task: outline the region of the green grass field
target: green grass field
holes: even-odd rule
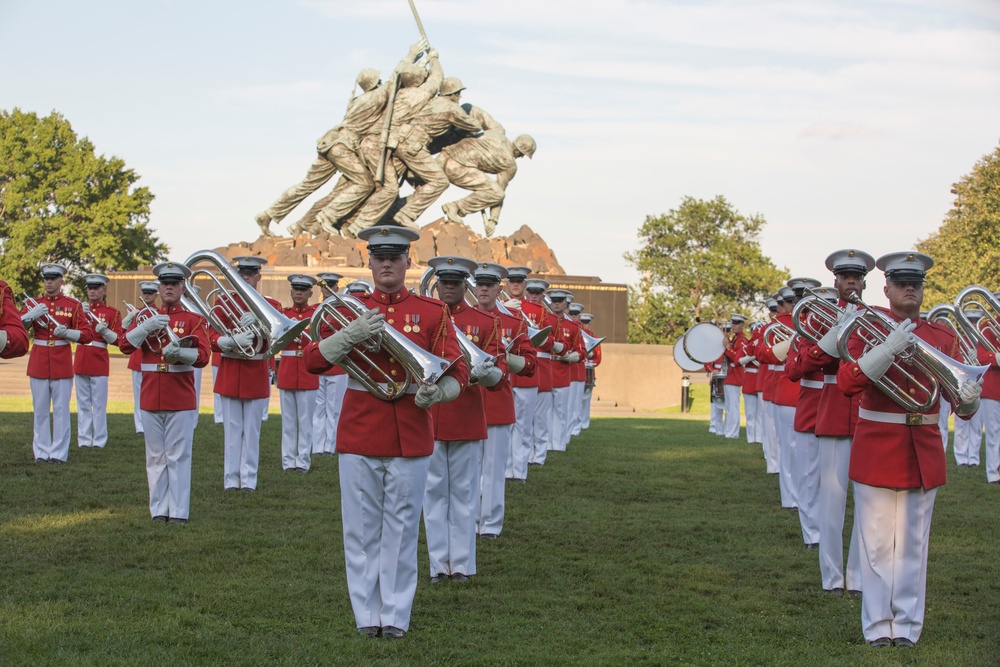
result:
[[[704,419],[599,419],[563,453],[551,453],[547,466],[531,468],[528,485],[509,485],[507,522],[500,540],[479,544],[479,575],[466,585],[429,586],[425,544],[420,545],[421,576],[409,635],[401,641],[369,640],[356,635],[345,582],[335,457],[318,457],[310,475],[283,474],[279,459],[280,420],[272,417],[264,427],[258,492],[222,493],[222,430],[204,413],[195,438],[191,522],[185,526],[152,523],[148,514],[143,444],[126,413],[111,414],[111,443],[104,451],[72,449],[67,466],[35,465],[31,455],[31,414],[17,400],[0,398],[0,573],[0,662],[5,665],[375,664],[660,665],[1000,665],[1000,538],[997,533],[997,487],[985,484],[982,469],[949,468],[949,483],[938,495],[932,531],[925,632],[916,649],[870,649],[861,637],[859,601],[821,594],[816,554],[803,549],[796,514],[780,509],[776,477],[766,475],[759,447],[709,436]]]

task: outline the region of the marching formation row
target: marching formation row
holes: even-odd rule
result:
[[[992,484],[1000,483],[1000,331],[995,315],[1000,313],[1000,301],[982,288],[975,288],[982,299],[959,299],[957,306],[935,308],[928,318],[921,311],[925,275],[934,260],[917,252],[891,253],[876,260],[864,251],[849,249],[831,253],[825,263],[833,275],[833,287],[820,287],[820,280],[794,277],[767,302],[771,322],[753,322],[750,337],[744,334],[747,318],[733,313],[730,334],[719,335],[718,360],[690,357],[711,375],[713,384],[710,432],[730,438],[739,438],[741,395],[745,409],[747,442],[762,444],[767,473],[777,475],[782,507],[798,512],[805,548],[817,551],[822,589],[836,596],[862,597],[862,631],[871,647],[912,646],[920,637],[924,620],[928,545],[933,506],[938,487],[944,484],[949,413],[956,414],[955,458],[959,465],[977,466],[982,429],[985,422],[987,480]],[[868,273],[877,266],[884,274],[889,309],[868,307],[861,299]],[[843,537],[849,482],[853,482],[855,512],[845,568]],[[991,309],[995,317],[979,317]]]
[[[107,442],[108,344],[129,355],[136,395],[136,430],[145,434],[151,517],[157,522],[187,523],[190,503],[191,457],[202,368],[212,363],[216,421],[224,424],[224,490],[256,490],[261,422],[266,419],[272,374],[280,391],[283,469],[307,473],[312,455],[337,453],[348,585],[357,626],[364,636],[398,638],[407,632],[417,580],[417,539],[420,516],[424,516],[432,583],[465,581],[476,573],[476,538],[497,539],[503,527],[505,482],[526,482],[530,465],[544,465],[549,451],[564,451],[572,437],[588,427],[594,368],[600,361],[599,342],[586,327],[591,318],[568,292],[528,275],[532,270],[454,257],[433,258],[416,294],[404,288],[410,247],[420,233],[397,226],[375,226],[361,232],[368,245],[372,284],[358,280],[338,295],[340,274],[290,275],[292,305],[286,308],[256,292],[263,258],[237,257],[235,268],[211,250],[195,254],[185,262],[163,262],[152,269],[157,280],[140,283],[143,308],[129,307],[125,317],[104,302],[107,276],[86,275],[88,301],[84,304],[61,293],[67,268],[57,263],[42,265],[45,294],[17,309],[8,285],[0,283],[0,358],[27,354],[29,329],[34,339],[28,365],[34,408],[33,452],[37,463],[66,463],[70,447],[69,398],[76,380],[80,447],[103,447]],[[203,300],[193,282],[207,260],[226,278]],[[325,301],[310,306],[311,289],[319,285]]]

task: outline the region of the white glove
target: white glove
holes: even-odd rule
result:
[[[42,303],[38,303],[27,311],[21,318],[24,324],[29,324],[39,317],[48,314],[48,307]]]
[[[141,346],[146,337],[155,331],[166,328],[169,324],[169,316],[165,314],[157,314],[147,318],[126,334],[126,337],[130,344],[137,348]]]
[[[523,356],[508,353],[507,359],[509,370],[511,374],[517,374],[526,366],[526,362]]]
[[[66,333],[69,329],[63,324],[58,324],[52,331],[53,336],[59,338],[66,338]]]
[[[487,360],[472,367],[470,372],[472,377],[476,379],[480,385],[487,387],[491,387],[497,384],[502,378],[502,369],[496,367],[492,361]]]
[[[126,330],[130,327],[138,311],[139,310],[134,310],[126,314],[122,321],[122,328]]]
[[[6,346],[8,339],[8,335],[6,331],[0,328],[0,353],[2,353]]]
[[[752,361],[755,360],[755,356],[751,355],[747,355],[740,358],[738,362],[740,365],[745,367],[747,365]]]
[[[164,348],[163,353],[164,358],[168,363],[173,364],[179,363],[185,365],[191,365],[197,360],[198,354],[197,348],[182,348],[177,342],[171,342]]]
[[[101,324],[94,328],[96,332],[104,339],[106,343],[111,344],[115,343],[118,339],[118,334],[109,328],[103,321]]]
[[[232,336],[221,336],[217,341],[219,348],[224,352],[231,352],[235,350],[249,347],[252,343],[254,337],[252,333],[248,331],[241,331]]]
[[[917,326],[908,319],[902,322],[888,335],[883,343],[871,349],[858,360],[858,365],[861,371],[873,381],[878,381],[892,364],[894,357],[910,345],[912,337],[911,331]]]
[[[959,416],[967,416],[975,413],[980,408],[980,396],[982,389],[984,378],[980,378],[978,381],[970,380],[965,381],[959,389],[959,395],[961,402],[958,406],[954,406],[955,413]]]
[[[592,359],[594,356],[594,351],[591,351],[587,353],[586,358],[588,359]]]
[[[791,344],[791,339],[782,341],[774,345],[771,349],[775,357],[782,363],[787,359],[789,348]]]
[[[347,326],[321,341],[318,346],[320,352],[329,363],[336,364],[354,348],[359,343],[381,332],[384,327],[384,315],[380,313],[376,307],[350,322]]]
[[[553,344],[552,353],[555,354],[560,354],[565,347],[561,342],[556,342]]]
[[[82,310],[83,310],[85,314],[89,315],[91,312],[91,308],[89,304],[89,302],[85,302],[81,304]]]
[[[580,355],[578,351],[573,351],[563,356],[563,361],[570,363],[576,363],[580,361]]]
[[[104,337],[104,333],[108,331],[109,327],[104,321],[99,321],[94,327],[95,333]]]
[[[461,386],[458,381],[448,375],[438,380],[437,384],[425,385],[421,385],[415,395],[415,406],[425,409],[434,404],[449,402],[457,398],[461,391]]]
[[[998,354],[995,354],[995,359],[994,364],[998,366],[1000,366],[1000,353],[996,353]]]
[[[521,309],[522,303],[520,299],[512,298],[504,302],[503,302],[505,307],[509,309]]]
[[[171,341],[163,348],[162,353],[165,360],[169,363],[174,363],[177,359],[177,353],[182,349],[178,342]]]
[[[838,316],[836,322],[817,342],[817,346],[821,349],[828,355],[835,358],[839,358],[839,352],[837,346],[837,342],[839,334],[844,324],[857,312],[857,308],[856,304],[848,304]]]
[[[239,323],[242,328],[248,328],[252,327],[257,323],[257,319],[253,312],[247,310],[240,318]]]

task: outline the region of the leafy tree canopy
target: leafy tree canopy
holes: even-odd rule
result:
[[[974,165],[972,172],[951,187],[956,197],[954,203],[937,232],[917,244],[917,250],[934,257],[935,265],[928,274],[924,298],[925,309],[940,303],[952,303],[963,288],[976,284],[994,291],[1000,290],[1000,146],[982,158]]]
[[[635,253],[626,253],[625,258],[644,274],[640,288],[630,291],[629,342],[672,343],[697,320],[728,319],[731,312],[750,314],[758,311],[762,302],[788,279],[788,269],[779,269],[761,252],[758,236],[766,222],[760,215],[745,216],[736,211],[723,196],[707,201],[684,197],[680,206],[664,215],[647,217],[638,234],[644,245]]]
[[[16,294],[23,290],[33,295],[41,291],[40,263],[56,260],[67,265],[70,279],[82,288],[81,278],[84,273],[134,269],[166,257],[167,248],[148,228],[149,207],[154,195],[145,187],[133,187],[140,177],[119,158],[95,155],[95,146],[86,138],[78,138],[67,120],[55,112],[44,118],[15,109],[10,112],[0,109],[0,277],[10,283]]]

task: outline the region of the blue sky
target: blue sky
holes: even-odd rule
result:
[[[435,2],[416,0],[427,33],[448,75],[460,76],[467,87],[463,99],[489,111],[513,134],[530,133],[539,145],[533,161],[521,160],[504,207],[500,234],[527,223],[550,243],[567,272],[634,284],[638,277],[621,255],[638,247],[636,232],[646,215],[667,212],[685,196],[708,199],[723,194],[741,213],[762,215],[768,222],[761,239],[765,253],[794,274],[827,278],[822,261],[831,250],[856,245],[876,255],[909,247],[935,230],[952,204],[951,185],[1000,142],[1000,3],[993,0],[739,0]],[[150,224],[181,260],[196,249],[256,238],[253,216],[306,172],[317,137],[340,120],[358,70],[369,65],[388,73],[418,35],[406,0],[230,2],[199,1],[89,2],[2,0],[0,4],[0,58],[5,62],[0,108],[62,113],[105,154],[121,156],[156,196]],[[420,219],[423,224],[440,216],[437,204]],[[461,196],[453,189],[438,204]],[[479,230],[478,216],[466,220]]]

